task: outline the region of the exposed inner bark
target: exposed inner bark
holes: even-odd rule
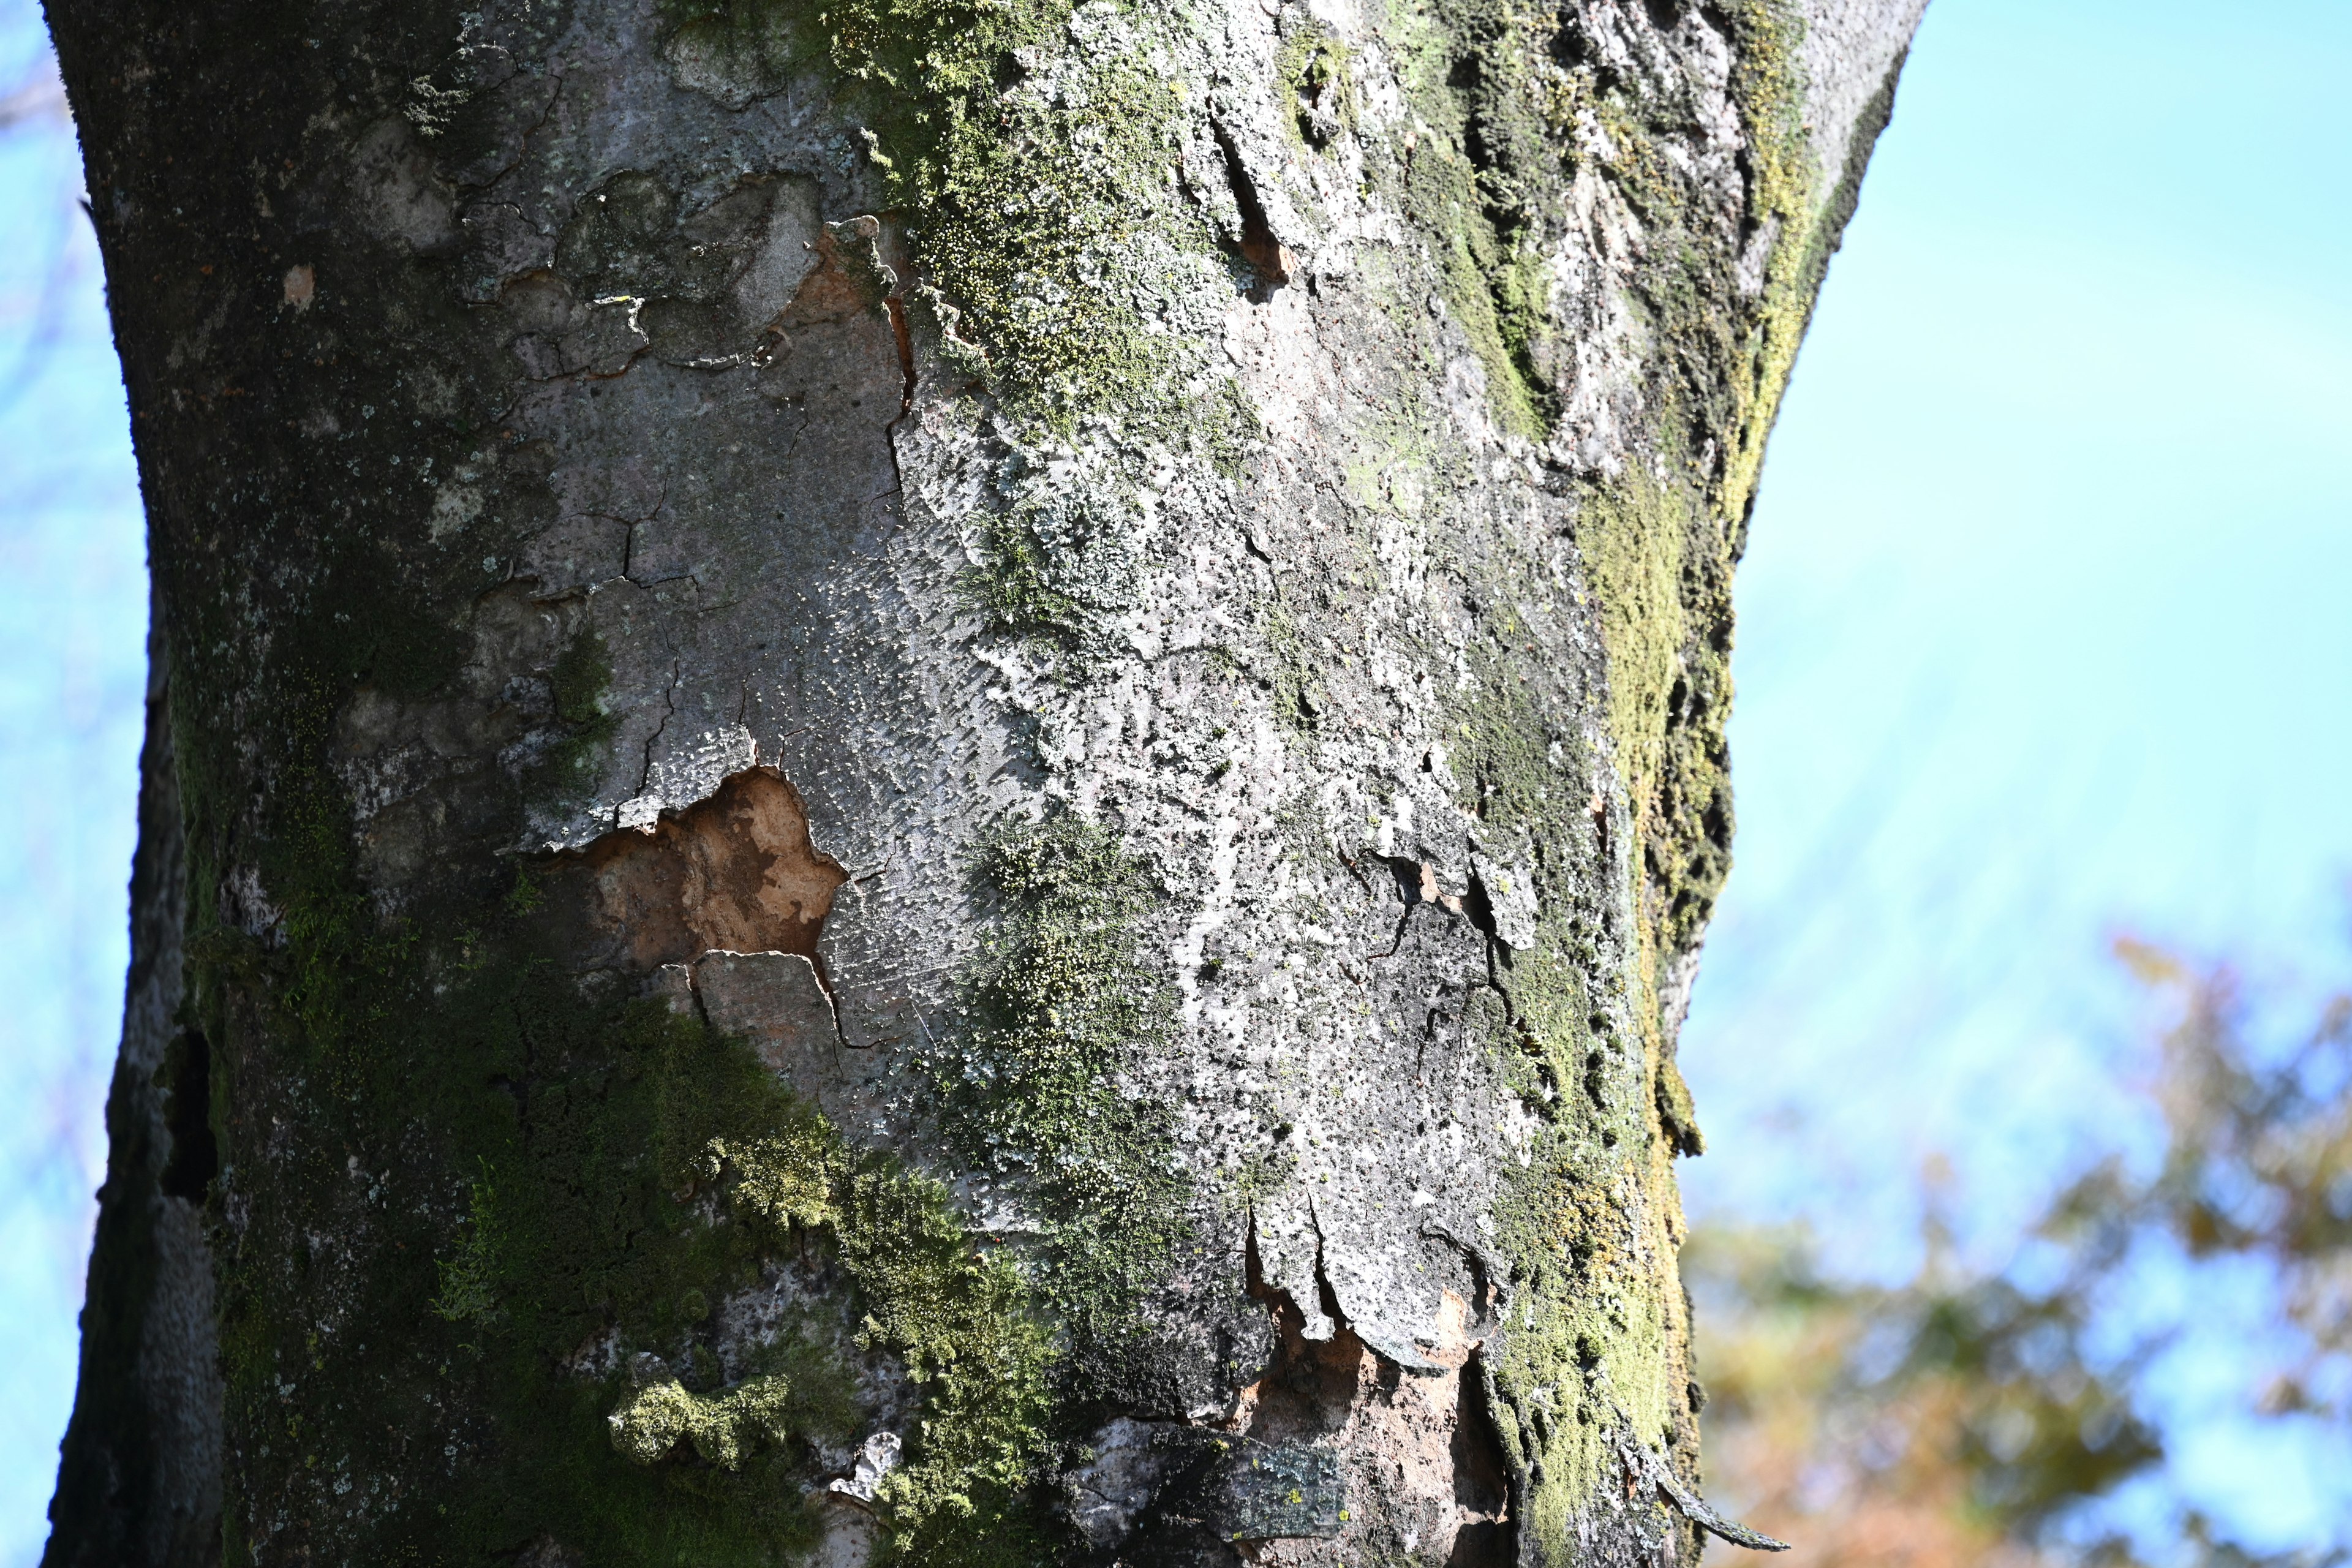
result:
[[[1492,1330],[1492,1301],[1482,1289],[1482,1304],[1446,1291],[1440,1312],[1439,1335],[1421,1366],[1408,1370],[1368,1345],[1349,1321],[1338,1293],[1318,1266],[1315,1281],[1320,1321],[1312,1322],[1290,1292],[1265,1280],[1254,1233],[1246,1251],[1249,1295],[1265,1308],[1276,1330],[1273,1354],[1261,1375],[1240,1392],[1231,1426],[1250,1447],[1277,1454],[1328,1446],[1349,1454],[1358,1477],[1376,1478],[1383,1492],[1380,1506],[1412,1559],[1458,1568],[1500,1568],[1517,1560],[1517,1535],[1510,1516],[1507,1459],[1488,1411],[1478,1356],[1484,1335]],[[1359,1555],[1346,1540],[1278,1536],[1238,1542],[1242,1562],[1339,1568]]]
[[[1221,124],[1215,127],[1215,142],[1223,156],[1229,186],[1240,217],[1239,250],[1259,277],[1259,285],[1254,296],[1263,301],[1289,281],[1292,258],[1273,231],[1262,198],[1252,179],[1231,132]]]
[[[728,777],[709,798],[677,812],[665,812],[650,829],[616,829],[583,848],[560,856],[553,881],[580,883],[591,920],[607,948],[627,966],[643,972],[691,961],[706,952],[786,952],[817,963],[817,942],[836,890],[847,879],[838,862],[814,848],[801,796],[775,768],[756,766]]]

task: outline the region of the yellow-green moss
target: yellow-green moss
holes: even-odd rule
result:
[[[1638,847],[1634,860],[1643,917],[1661,963],[1695,943],[1727,869],[1731,824],[1727,750],[1723,731],[1729,706],[1730,557],[1727,534],[1696,492],[1631,467],[1621,481],[1588,491],[1580,506],[1578,536],[1608,654],[1607,723],[1633,810]]]
[[[1509,1412],[1498,1432],[1515,1466],[1530,1478],[1527,1520],[1547,1553],[1570,1555],[1575,1514],[1615,1479],[1612,1436],[1622,1408],[1649,1441],[1672,1429],[1682,1386],[1682,1327],[1671,1266],[1669,1142],[1655,1117],[1662,1061],[1654,999],[1639,976],[1653,938],[1622,923],[1623,891],[1609,877],[1612,859],[1587,793],[1604,763],[1557,721],[1549,700],[1517,679],[1528,632],[1505,601],[1486,612],[1488,637],[1473,649],[1474,691],[1457,711],[1452,771],[1486,837],[1530,845],[1538,917],[1535,944],[1498,957],[1507,1003],[1496,994],[1473,1005],[1467,1023],[1539,1126],[1524,1164],[1506,1167],[1494,1244],[1513,1268],[1508,1329],[1488,1370]],[[1623,992],[1596,992],[1595,980],[1631,962],[1633,973]],[[1640,550],[1641,519],[1618,518],[1626,551]]]
[[[1814,161],[1804,122],[1804,81],[1797,52],[1802,37],[1802,19],[1780,0],[1739,0],[1730,9],[1738,37],[1730,85],[1748,143],[1750,173],[1749,223],[1780,225],[1780,232],[1767,260],[1763,300],[1746,343],[1751,368],[1736,384],[1739,396],[1716,502],[1728,520],[1746,518],[1769,434],[1835,238],[1824,233]],[[1838,212],[1832,221],[1841,227],[1846,215]]]
[[[759,1442],[780,1445],[792,1439],[789,1379],[772,1374],[750,1378],[719,1394],[702,1395],[688,1391],[674,1378],[667,1378],[635,1391],[612,1413],[609,1421],[614,1450],[640,1465],[652,1465],[667,1457],[679,1442],[688,1443],[701,1458],[728,1471],[739,1469],[747,1453]]]
[[[1579,511],[1577,535],[1608,657],[1607,725],[1627,787],[1638,799],[1654,784],[1662,761],[1667,698],[1677,662],[1688,639],[1682,595],[1682,568],[1689,526],[1688,501],[1638,466],[1631,466],[1614,487],[1589,491]]]
[[[942,1186],[880,1157],[855,1158],[824,1120],[802,1109],[775,1132],[748,1141],[712,1140],[698,1164],[705,1179],[720,1184],[733,1212],[762,1229],[772,1246],[782,1247],[804,1227],[830,1234],[866,1304],[860,1339],[895,1352],[927,1392],[925,1416],[904,1466],[887,1476],[877,1499],[888,1526],[889,1560],[1013,1564],[1038,1561],[1045,1554],[1045,1529],[1027,1498],[1045,1448],[1053,1347],[1047,1330],[1031,1310],[1028,1288],[1005,1257],[982,1254],[957,1219]]]

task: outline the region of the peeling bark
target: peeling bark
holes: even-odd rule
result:
[[[1774,406],[1891,95],[1920,0],[1143,6],[1063,0],[572,0],[97,10],[59,1],[51,16],[86,151],[150,515],[159,628],[128,1012],[77,1406],[53,1510],[55,1563],[1629,1563],[1694,1558],[1701,1530],[1761,1547],[1701,1500],[1673,1159],[1702,1145],[1673,1046],[1727,848],[1728,590]]]
[[[642,971],[688,962],[715,950],[818,956],[818,936],[845,873],[813,847],[803,806],[787,781],[772,769],[755,767],[730,776],[709,797],[640,828],[621,828],[602,837],[577,854],[557,857],[545,876],[560,905],[583,912],[588,929],[569,937],[570,950],[604,966]]]

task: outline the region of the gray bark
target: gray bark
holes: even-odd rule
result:
[[[77,1407],[54,1510],[53,1562],[1633,1563],[1696,1553],[1702,1503],[1672,1158],[1700,1144],[1673,1043],[1727,847],[1728,586],[1775,403],[1890,98],[1920,0],[1497,5],[793,5],[508,0],[488,6],[52,8],[106,257],[153,537],[158,636],[130,1000]]]

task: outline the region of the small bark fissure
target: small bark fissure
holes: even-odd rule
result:
[[[1319,1310],[1335,1327],[1328,1339],[1316,1340],[1306,1335],[1307,1313],[1289,1290],[1265,1280],[1253,1215],[1245,1257],[1246,1294],[1265,1306],[1276,1331],[1274,1357],[1256,1383],[1257,1397],[1249,1417],[1247,1436],[1264,1441],[1307,1438],[1333,1434],[1344,1426],[1357,1389],[1359,1364],[1369,1349],[1354,1331],[1325,1268],[1323,1242],[1318,1227],[1313,1273]]]
[[[1474,1352],[1460,1376],[1451,1454],[1454,1468],[1454,1502],[1464,1516],[1446,1560],[1447,1568],[1509,1568],[1518,1558],[1511,1469],[1490,1402],[1492,1395],[1483,1352]]]
[[[900,419],[912,408],[917,384],[917,373],[909,324],[902,294],[893,293],[884,301],[892,327],[902,375],[902,398],[899,413]],[[888,429],[895,435],[898,421],[893,420]]]
[[[164,1122],[170,1137],[170,1153],[159,1179],[163,1194],[202,1205],[218,1173],[218,1146],[211,1124],[211,1049],[204,1032],[192,1028],[182,1031],[171,1044],[157,1075],[157,1085],[164,1089]]]
[[[884,428],[884,447],[890,465],[892,479],[891,497],[904,497],[904,475],[898,449],[898,432],[913,408],[918,379],[910,327],[902,292],[895,289],[883,300],[892,329],[902,377],[901,402],[898,413]]]
[[[660,742],[677,710],[677,690],[682,672],[682,660],[672,658],[670,677],[663,688],[664,710],[662,717],[646,738],[643,749],[643,760],[636,788],[640,795],[652,788]]]
[[[1260,279],[1251,295],[1261,303],[1290,280],[1290,255],[1272,230],[1264,203],[1230,132],[1221,123],[1212,126],[1215,141],[1223,157],[1229,184],[1240,218],[1239,251]]]
[[[1490,939],[1495,937],[1491,907],[1473,877],[1470,893],[1454,894],[1442,890],[1436,866],[1403,857],[1377,857],[1390,869],[1403,907],[1390,945],[1380,956],[1393,956],[1400,949],[1415,911],[1424,905],[1433,905],[1454,916],[1468,919]],[[1472,896],[1477,900],[1474,909]]]

